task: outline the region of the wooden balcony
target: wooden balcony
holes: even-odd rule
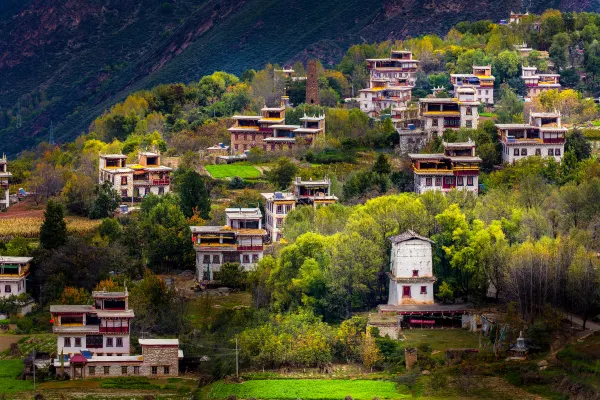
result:
[[[265,246],[246,246],[238,245],[237,248],[238,251],[263,251],[264,247]]]
[[[129,333],[129,328],[128,326],[118,327],[112,327],[100,326],[99,331],[101,333]]]

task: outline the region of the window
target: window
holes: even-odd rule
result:
[[[427,294],[427,286],[421,286],[421,288],[420,293],[423,294]]]
[[[282,227],[283,225],[283,218],[277,218],[276,225],[276,227]]]
[[[121,197],[127,197],[127,189],[122,189],[121,192]]]
[[[419,271],[417,270],[413,270],[412,272],[412,276],[414,277],[418,277],[419,275]]]
[[[489,94],[489,90],[485,90],[485,94],[488,95]]]
[[[119,337],[117,338],[116,339],[116,347],[123,347],[123,338]]]
[[[89,366],[89,374],[90,376],[94,376],[95,374],[95,366]]]
[[[454,183],[454,178],[452,177],[445,177],[444,180],[445,185],[453,185]]]
[[[69,337],[65,337],[64,340],[64,347],[71,347],[71,338]]]
[[[259,260],[259,255],[257,254],[253,254],[252,257],[252,261],[253,263],[257,263]]]
[[[426,186],[432,186],[432,178],[426,178]]]
[[[235,139],[236,141],[239,140],[239,134],[235,134]],[[237,149],[237,144],[236,147]]]
[[[433,119],[432,124],[432,126],[437,127],[438,125],[438,121],[437,119]]]
[[[11,293],[11,286],[9,285],[5,285],[5,293]]]
[[[514,149],[514,154],[513,152],[514,156],[519,156],[519,149]]]
[[[122,176],[121,179],[121,185],[127,185],[127,176]]]
[[[203,258],[203,263],[205,264],[209,264],[210,262],[210,255],[204,255]]]
[[[113,338],[111,337],[107,337],[106,342],[106,347],[113,347]]]
[[[109,375],[110,371],[110,367],[109,366],[105,366],[104,365],[103,370],[104,375]]]
[[[128,367],[126,366],[122,366],[121,369],[121,374],[123,375],[127,375],[128,371]]]
[[[239,149],[239,145],[237,144],[235,144],[234,147],[237,152]]]
[[[169,374],[169,370],[170,370],[169,366],[164,366],[164,373],[165,375]]]
[[[537,148],[539,149],[535,149],[535,155],[537,156],[541,156],[541,149]]]
[[[153,375],[157,375],[157,373],[158,367],[156,366],[152,366],[151,369],[151,374]]]
[[[79,337],[75,338],[75,347],[81,347],[81,339],[82,338]]]
[[[135,375],[139,375],[140,373],[140,367],[138,366],[134,366],[133,369],[133,374]]]
[[[283,214],[283,206],[281,205],[277,205],[276,212],[281,214],[282,212]]]
[[[249,139],[248,138],[247,134],[244,134],[244,139],[245,141]]]
[[[249,263],[250,261],[249,255],[245,254],[242,256],[243,262],[244,263]]]
[[[474,183],[473,178],[474,177],[471,176],[467,177],[467,185],[469,186],[473,186]]]
[[[472,109],[471,107],[467,107],[466,110],[466,115],[472,115]]]
[[[213,263],[218,264],[220,263],[220,259],[219,255],[213,255]]]
[[[561,149],[557,148],[556,150],[555,148],[555,156],[560,156],[561,154]]]
[[[466,120],[466,127],[468,128],[472,128],[472,121],[468,120],[467,122]]]
[[[440,186],[442,185],[442,181],[441,178],[437,177],[439,178],[435,178],[435,186]]]
[[[457,186],[463,186],[464,184],[464,178],[460,176],[458,177],[457,178]]]
[[[554,156],[554,149],[548,149],[548,155],[550,156]]]
[[[521,156],[527,156],[527,150],[526,148],[522,148],[521,151]]]
[[[163,195],[164,193],[164,187],[159,187],[158,192],[159,195]]]
[[[244,144],[243,147],[244,150],[247,150],[247,146],[248,148],[247,144]]]

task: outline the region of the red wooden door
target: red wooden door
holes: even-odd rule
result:
[[[410,298],[411,296],[411,287],[409,286],[403,286],[403,297],[407,297]]]

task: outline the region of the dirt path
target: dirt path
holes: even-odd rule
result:
[[[3,350],[9,349],[11,344],[14,343],[18,342],[23,336],[15,335],[0,335],[0,352],[5,351]]]
[[[33,217],[43,217],[45,207],[42,203],[37,207],[34,202],[30,199],[26,199],[26,200],[10,206],[7,212],[0,213],[0,219],[20,218]]]

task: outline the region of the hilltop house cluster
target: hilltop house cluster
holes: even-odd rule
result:
[[[330,204],[338,201],[337,197],[331,194],[331,184],[330,179],[326,177],[320,180],[312,180],[304,181],[297,177],[293,183],[293,191],[287,192],[263,193],[266,224],[263,226],[263,214],[260,207],[252,208],[229,208],[225,209],[226,217],[226,222],[224,226],[190,226],[193,244],[196,254],[196,276],[199,281],[212,281],[224,263],[237,263],[246,270],[251,270],[263,257],[265,243],[278,242],[282,239],[282,229],[286,216],[298,205],[311,205],[315,207]]]

